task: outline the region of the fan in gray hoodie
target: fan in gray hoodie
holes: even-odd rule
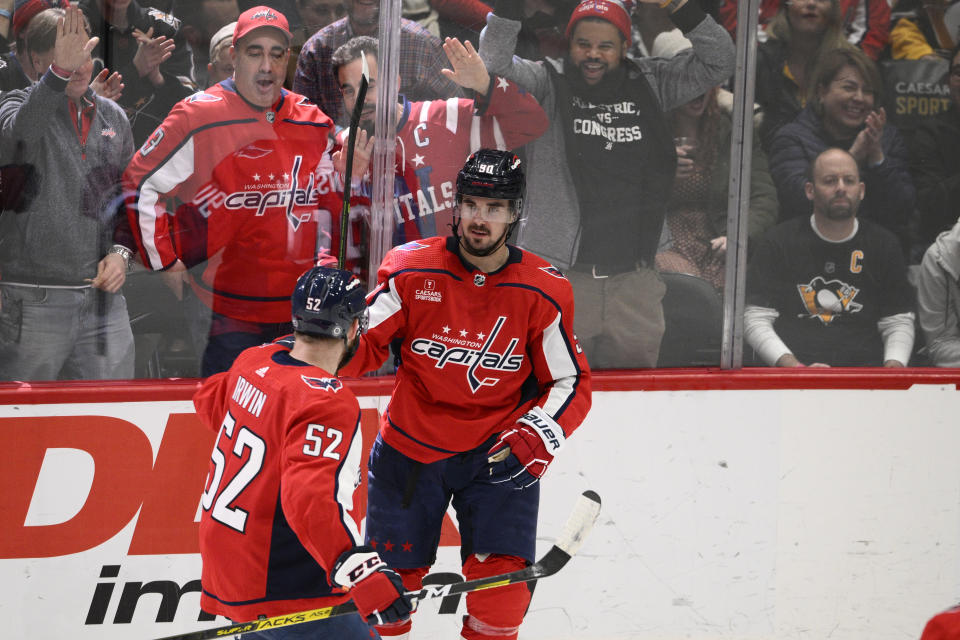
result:
[[[121,291],[133,243],[128,225],[118,226],[118,209],[121,174],[133,151],[132,131],[124,113],[113,101],[98,96],[88,87],[93,67],[89,51],[91,40],[77,7],[67,9],[54,46],[54,62],[33,87],[5,93],[0,101],[0,157],[29,169],[27,184],[18,197],[5,197],[0,214],[0,380],[96,379],[133,377],[134,370],[134,343],[125,301]]]
[[[480,52],[489,72],[512,80],[535,96],[552,121],[546,134],[524,147],[528,163],[525,217],[519,224],[517,244],[567,271],[576,299],[575,329],[593,368],[655,366],[665,325],[661,302],[666,288],[653,266],[676,166],[676,154],[665,112],[689,101],[724,82],[734,71],[734,46],[727,32],[701,10],[697,0],[672,0],[665,6],[671,18],[693,45],[670,59],[648,58],[634,61],[625,56],[631,41],[629,4],[614,0],[585,0],[576,7],[567,28],[568,53],[563,60],[531,61],[512,56],[521,26],[522,1],[498,0],[480,39]]]
[[[960,221],[949,230],[942,233],[926,251],[920,267],[918,282],[918,315],[920,324],[925,336],[928,355],[933,365],[943,367],[960,367]]]

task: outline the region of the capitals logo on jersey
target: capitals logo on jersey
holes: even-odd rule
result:
[[[336,392],[343,388],[342,382],[337,378],[320,378],[301,375],[301,378],[307,386],[313,389]]]
[[[212,181],[197,191],[192,202],[204,217],[210,217],[212,209],[221,208],[230,211],[252,211],[255,216],[263,216],[269,208],[283,208],[290,227],[296,232],[302,223],[310,220],[314,215],[313,210],[317,208],[320,195],[329,191],[329,184],[323,175],[311,172],[305,185],[301,185],[299,178],[303,157],[298,155],[293,158],[291,167],[281,175],[271,173],[265,176],[255,173],[248,177],[254,182],[245,185],[246,188],[228,193]],[[235,154],[237,158],[259,159],[270,154],[272,150],[249,145]],[[267,191],[263,187],[273,187]]]
[[[481,377],[477,374],[479,369],[498,371],[516,371],[520,369],[524,357],[523,353],[514,352],[520,340],[512,337],[503,353],[492,351],[492,346],[507,319],[504,315],[499,317],[488,335],[481,331],[475,334],[477,340],[471,340],[469,332],[465,329],[459,330],[458,335],[453,335],[449,326],[444,326],[439,334],[435,334],[430,338],[417,338],[410,343],[412,353],[434,359],[436,368],[444,368],[449,364],[467,367],[466,378],[471,392],[475,393],[483,387],[496,385],[500,379],[493,377]]]
[[[559,279],[566,279],[562,271],[553,265],[549,265],[544,267],[540,267],[540,270],[550,275]]]
[[[221,97],[209,94],[202,91],[200,91],[193,94],[186,99],[190,103],[198,103],[196,102],[204,103],[217,102],[222,101]]]
[[[410,241],[396,248],[401,251],[416,251],[428,248],[428,245],[415,241]]]
[[[862,308],[862,304],[853,301],[859,292],[858,288],[838,280],[825,281],[822,277],[817,276],[808,283],[796,285],[807,313],[807,317],[816,317],[825,325],[831,324],[836,317],[842,314],[858,313]]]

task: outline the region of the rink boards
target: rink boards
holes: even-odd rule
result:
[[[538,583],[520,639],[825,638],[840,640],[917,638],[928,617],[960,600],[960,396],[956,389],[960,373],[923,371],[900,375],[837,371],[793,377],[767,372],[671,372],[597,376],[593,409],[551,468],[543,486],[538,549],[547,550],[579,492],[590,487],[603,497],[603,513],[583,549],[560,574]],[[224,620],[198,622],[200,559],[197,550],[197,516],[213,435],[200,428],[191,406],[192,382],[158,384],[43,386],[0,389],[0,442],[6,455],[0,470],[0,602],[5,637],[38,639],[79,638],[153,638],[223,624]],[[450,598],[425,604],[415,618],[414,639],[456,638],[465,603]],[[357,383],[367,444],[386,405],[390,380]],[[460,580],[455,519],[446,522],[435,580]]]

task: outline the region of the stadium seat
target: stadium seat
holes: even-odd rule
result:
[[[665,321],[665,331],[659,351],[657,367],[719,366],[723,317],[722,298],[710,283],[696,276],[681,273],[661,272],[661,276],[667,287],[663,302]]]

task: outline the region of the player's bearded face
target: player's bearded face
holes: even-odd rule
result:
[[[234,63],[234,78],[239,93],[249,102],[260,107],[270,107],[279,98],[286,72],[289,50],[285,39],[277,30],[268,27],[258,29],[243,37],[232,50],[231,56]]]
[[[468,252],[477,255],[487,255],[495,251],[506,242],[506,236],[515,214],[508,200],[465,195],[458,206],[460,241]]]
[[[367,321],[365,320],[362,322],[355,320],[357,330],[353,340],[346,340],[346,348],[340,359],[337,367],[338,371],[348,363],[353,357],[358,349],[360,336],[365,330]]]

